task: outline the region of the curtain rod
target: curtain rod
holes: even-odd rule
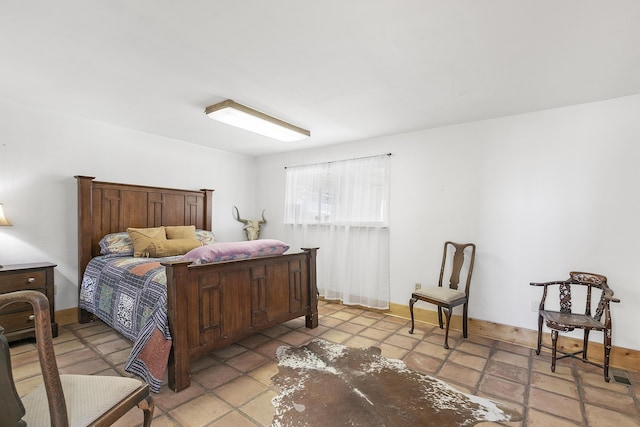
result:
[[[333,163],[340,162],[355,160],[359,160],[377,157],[388,156],[392,156],[392,153],[384,153],[386,154],[373,155],[354,158],[345,159],[323,162],[322,162],[311,164],[292,166],[285,166],[284,169],[296,167],[312,166],[325,164],[329,164]]]

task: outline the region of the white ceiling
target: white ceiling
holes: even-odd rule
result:
[[[210,147],[255,156],[339,143],[463,122],[553,108],[640,93],[640,0],[321,0],[224,0],[93,0],[1,0],[0,13],[0,98],[97,120]],[[304,142],[284,143],[264,138],[208,119],[203,113],[204,107],[229,98],[310,130],[313,136]]]

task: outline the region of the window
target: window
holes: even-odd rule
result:
[[[329,299],[339,299],[344,303],[382,309],[388,308],[389,286],[389,155],[383,155],[358,159],[286,168],[285,221],[288,234],[287,238],[292,247],[320,247],[318,258],[318,287],[320,294]]]
[[[287,168],[285,204],[285,224],[322,224],[388,227],[389,205],[389,184],[387,155],[376,157]]]

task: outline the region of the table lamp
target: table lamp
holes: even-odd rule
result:
[[[0,226],[10,226],[12,225],[8,219],[6,217],[4,213],[3,205],[4,204],[0,203]],[[1,264],[0,263],[0,268],[4,267]]]

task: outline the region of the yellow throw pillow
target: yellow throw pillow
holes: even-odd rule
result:
[[[194,225],[190,225],[188,226],[165,226],[166,233],[167,239],[171,240],[174,239],[196,239],[196,230]]]
[[[145,257],[149,256],[148,251],[148,247],[151,242],[166,241],[165,227],[156,227],[152,228],[128,228],[127,231],[134,248],[134,257]]]
[[[147,249],[150,257],[166,257],[170,256],[183,255],[195,248],[202,246],[202,242],[196,239],[172,239],[168,240],[163,240],[151,241]]]

